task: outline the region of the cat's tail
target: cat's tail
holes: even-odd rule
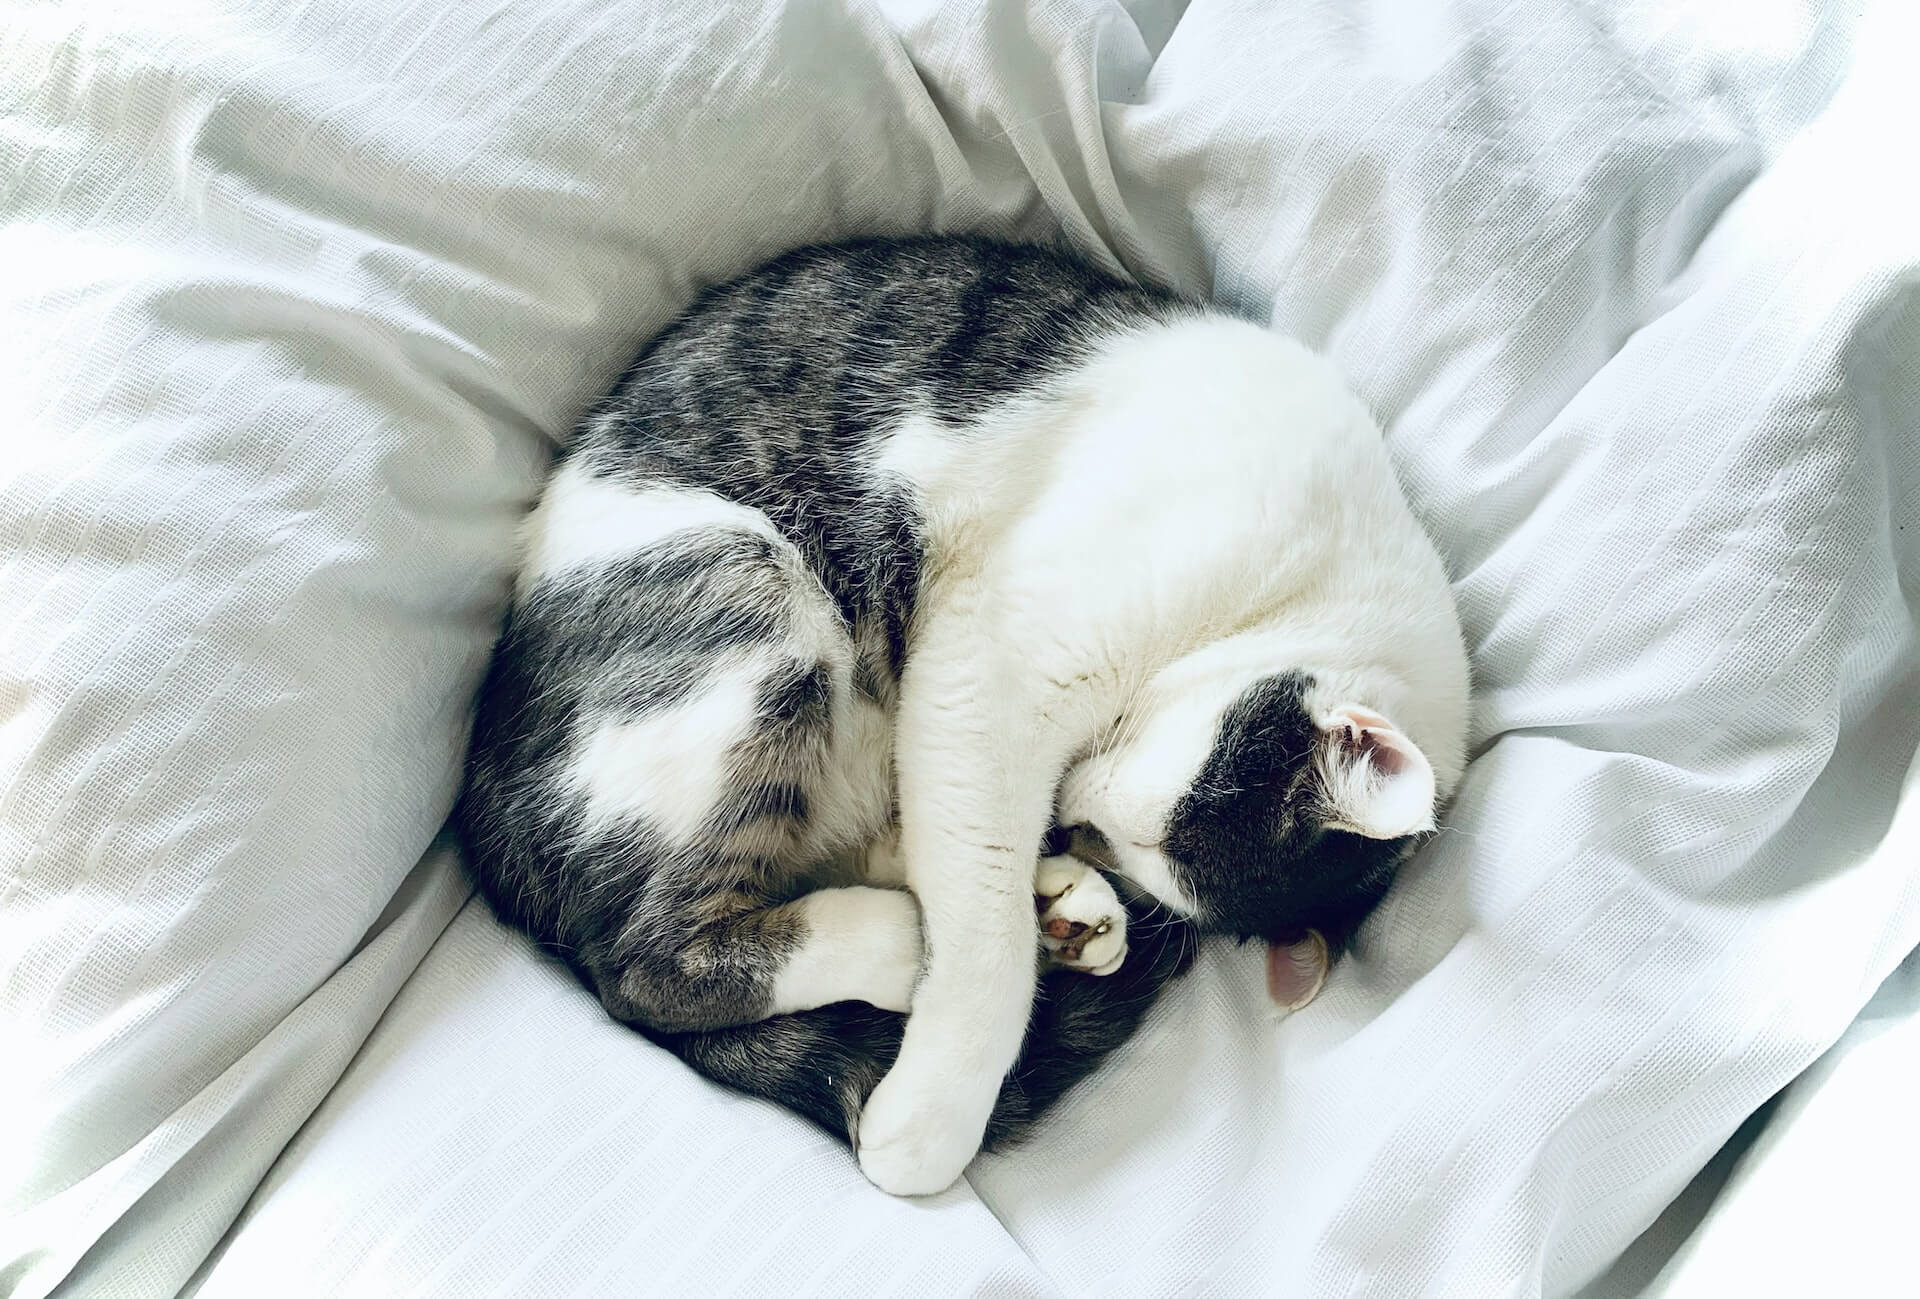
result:
[[[1060,968],[1042,978],[1023,1050],[999,1097],[987,1129],[984,1149],[1004,1148],[1018,1141],[1047,1109],[1133,1033],[1165,984],[1191,966],[1198,940],[1190,924],[1130,902],[1129,954],[1118,972],[1100,978]],[[803,1114],[837,1137],[852,1142],[862,1105],[893,1063],[901,1041],[905,1016],[859,1003],[842,1003],[719,1031],[673,1035],[647,1033],[700,1073],[735,1089],[773,1101]]]

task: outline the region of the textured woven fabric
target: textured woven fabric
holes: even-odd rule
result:
[[[1783,1094],[1702,1219],[1642,1292],[1652,1299],[1679,1299],[1691,1295],[1787,1293],[1898,1294],[1915,1279],[1910,1184],[1920,1153],[1920,1117],[1913,1104],[1915,1081],[1920,1078],[1920,953],[1913,954],[1889,977],[1840,1041]],[[1920,860],[1920,816],[1910,816],[1904,844],[1911,861]]]
[[[1914,1251],[1909,1183],[1920,1156],[1920,1116],[1913,1103],[1915,1079],[1920,1079],[1920,950],[1913,952],[1885,981],[1839,1041],[1777,1097],[1751,1116],[1650,1227],[1595,1282],[1581,1291],[1578,1299],[1663,1299],[1742,1294],[1894,1294],[1912,1288]],[[1878,852],[1901,853],[1909,865],[1920,860],[1920,798],[1909,798]],[[1920,782],[1920,763],[1909,771],[1909,785]]]
[[[1920,204],[1907,156],[1919,111],[1913,6],[1745,0],[986,3],[656,0],[0,0],[0,952],[0,1290],[125,1295],[706,1292],[1559,1294],[1600,1273],[1742,1118],[1828,1046],[1920,935],[1920,886],[1907,855],[1878,851],[1920,737],[1920,655],[1910,601],[1920,576]],[[511,529],[572,418],[697,287],[808,238],[932,227],[1065,237],[1093,257],[1208,295],[1329,351],[1381,416],[1410,497],[1452,565],[1480,688],[1471,770],[1454,811],[1315,1006],[1283,1024],[1264,1005],[1256,952],[1210,949],[1126,1051],[1035,1140],[932,1203],[891,1202],[798,1120],[700,1085],[483,914],[434,838],[455,790],[465,708],[505,596]]]

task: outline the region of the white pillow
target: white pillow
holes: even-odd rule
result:
[[[443,821],[455,791],[468,702],[505,596],[510,534],[555,441],[637,346],[702,286],[807,238],[946,223],[1033,230],[1034,188],[1015,174],[977,186],[897,43],[870,12],[826,6],[540,0],[504,5],[148,1],[8,10],[0,20],[0,169],[8,178],[0,254],[0,868],[5,1066],[0,1066],[0,1276],[19,1293],[42,1293],[143,1199],[147,1225],[121,1252],[176,1284],[211,1246],[288,1136],[325,1092],[434,932],[417,909],[406,933],[379,938],[378,918]],[[325,981],[365,944],[354,996]]]

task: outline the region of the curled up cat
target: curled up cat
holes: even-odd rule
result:
[[[528,523],[511,608],[479,700],[460,822],[472,870],[497,912],[569,963],[606,1008],[714,1079],[790,1106],[853,1142],[867,1177],[897,1195],[945,1189],[983,1144],[1011,1139],[1128,1034],[1204,932],[1266,941],[1271,992],[1286,1006],[1309,1000],[1462,773],[1468,702],[1467,662],[1445,570],[1398,488],[1377,427],[1327,364],[1287,338],[1034,247],[932,236],[804,248],[707,292],[648,348],[573,436]]]

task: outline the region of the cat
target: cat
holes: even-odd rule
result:
[[[1445,568],[1402,497],[1376,425],[1328,364],[1288,338],[1045,249],[975,237],[931,236],[803,247],[708,292],[648,346],[565,447],[531,516],[506,623],[477,702],[468,776],[456,814],[473,874],[498,914],[568,962],[608,1010],[720,1082],[786,1104],[851,1142],[867,1178],[896,1195],[945,1189],[983,1145],[1011,1141],[1133,1030],[1161,987],[1192,960],[1194,932],[1266,940],[1270,992],[1289,1007],[1309,1000],[1458,780],[1464,763],[1469,671]]]

